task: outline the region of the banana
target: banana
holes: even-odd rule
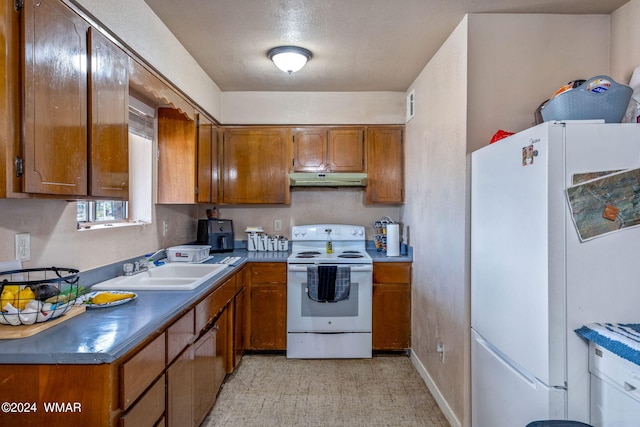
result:
[[[91,301],[94,304],[104,304],[125,299],[131,298],[136,295],[132,293],[115,293],[105,292],[97,295],[92,298]]]

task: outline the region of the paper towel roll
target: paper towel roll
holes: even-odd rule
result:
[[[386,238],[387,242],[387,256],[399,256],[400,239],[399,232],[399,224],[387,224],[387,234]]]

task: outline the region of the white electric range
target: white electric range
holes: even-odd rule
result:
[[[372,259],[366,252],[365,230],[363,226],[336,224],[297,225],[292,228],[291,245],[292,254],[288,257],[287,304],[287,358],[370,358],[372,354]]]

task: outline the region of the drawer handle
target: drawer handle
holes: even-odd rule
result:
[[[624,387],[625,391],[632,391],[636,390],[636,387],[632,385],[625,381],[624,383]]]

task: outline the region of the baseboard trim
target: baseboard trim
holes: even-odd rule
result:
[[[410,351],[410,359],[432,395],[445,417],[452,427],[462,427],[462,425],[455,415],[442,394],[422,363],[418,358],[413,351]]]

